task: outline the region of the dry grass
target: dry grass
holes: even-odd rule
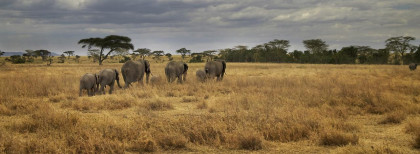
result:
[[[145,108],[149,110],[158,111],[162,111],[166,110],[173,109],[173,108],[172,104],[166,101],[164,101],[160,99],[155,99],[151,100],[148,100],[145,105]]]
[[[413,121],[411,122],[410,122],[406,125],[405,130],[406,128],[406,133],[412,134],[414,139],[413,146],[416,148],[420,148],[420,122],[418,121]]]
[[[354,134],[349,134],[340,132],[338,131],[333,130],[326,132],[321,135],[320,142],[321,145],[332,146],[342,146],[350,144],[356,144],[359,142],[359,138],[358,136]]]
[[[261,150],[263,148],[262,144],[262,140],[260,136],[256,135],[251,132],[246,134],[241,135],[238,139],[239,149],[250,150]]]
[[[380,122],[382,124],[390,124],[388,123],[396,124],[400,123],[404,120],[405,120],[407,116],[405,112],[401,111],[395,111],[397,112],[393,112],[387,115],[385,119]]]
[[[86,73],[94,73],[106,68],[119,68],[123,65],[109,61],[102,66],[89,64],[86,59],[79,64],[69,63],[52,65],[48,67],[43,64],[4,65],[0,67],[0,139],[0,153],[112,153],[143,152],[182,153],[186,152],[207,153],[241,153],[245,150],[258,150],[263,153],[417,153],[420,142],[420,125],[418,121],[420,117],[420,76],[418,71],[409,71],[406,66],[375,65],[323,65],[228,63],[226,76],[222,82],[210,81],[200,84],[190,72],[187,82],[180,84],[162,82],[158,86],[134,84],[128,89],[115,88],[115,92],[112,94],[78,97],[78,85],[80,76]],[[164,76],[165,63],[151,63],[151,70],[155,76]],[[204,67],[203,63],[189,64],[189,69],[193,72]]]

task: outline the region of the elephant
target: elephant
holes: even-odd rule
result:
[[[150,79],[151,86],[152,85],[156,85],[161,84],[162,80],[163,79],[159,76],[152,76]]]
[[[168,82],[171,83],[177,78],[178,79],[178,83],[183,83],[181,82],[186,81],[186,78],[188,69],[188,65],[185,63],[180,61],[176,62],[177,61],[172,61],[168,63],[165,68],[165,74]]]
[[[87,73],[83,75],[80,80],[79,95],[79,97],[81,97],[83,88],[84,89],[86,89],[88,93],[88,96],[94,96],[96,91],[98,90],[99,83],[98,80],[98,75],[96,74]]]
[[[413,63],[409,64],[409,68],[412,72],[413,71],[416,69],[417,65],[416,63]]]
[[[198,81],[203,82],[206,80],[206,72],[205,71],[200,69],[201,70],[197,70],[196,72],[196,76]]]
[[[135,61],[131,60],[124,63],[121,69],[121,71],[125,84],[124,88],[127,88],[132,82],[136,82],[137,81],[143,85],[143,81],[144,73],[146,73],[146,83],[150,82],[149,81],[149,76],[151,72],[150,67],[150,63],[146,60],[140,60],[142,59]]]
[[[119,88],[123,88],[120,86],[119,79],[119,74],[117,70],[115,69],[105,69],[99,72],[98,81],[101,86],[100,91],[102,94],[106,94],[105,93],[104,89],[106,85],[110,86],[109,94],[112,94],[113,88],[114,90],[114,85],[115,81],[116,81]]]
[[[211,79],[215,77],[217,77],[217,81],[221,81],[222,80],[225,73],[226,66],[226,62],[223,60],[213,60],[215,61],[210,61],[205,64],[205,68],[206,77]]]

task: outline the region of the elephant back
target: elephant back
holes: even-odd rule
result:
[[[214,75],[220,75],[225,73],[226,65],[225,61],[223,60],[213,60],[215,61],[210,61],[206,63],[205,68],[206,73],[214,73]]]
[[[409,69],[411,70],[415,70],[417,66],[417,64],[416,63],[413,63],[409,64]]]
[[[144,68],[143,64],[142,64],[138,61],[133,61],[131,60],[124,63],[121,69],[121,73],[123,77],[124,81],[132,82],[137,81],[137,80],[141,74],[142,72],[144,72]]]

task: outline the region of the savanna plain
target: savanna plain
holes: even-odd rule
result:
[[[98,95],[88,98],[86,91],[79,97],[79,80],[84,73],[96,73],[105,68],[113,68],[120,70],[122,63],[106,63],[100,66],[96,63],[65,64],[48,65],[42,64],[7,64],[0,66],[0,153],[130,153],[147,152],[170,153],[246,153],[250,152],[265,153],[420,153],[420,70],[410,71],[407,65],[338,65],[304,64],[240,63],[227,63],[226,74],[222,82],[210,81],[203,83],[196,81],[195,71],[204,67],[204,63],[190,63],[186,82],[182,84],[161,82],[152,85],[135,83],[127,89],[119,89],[116,85],[113,94]],[[151,70],[154,76],[164,77],[164,68],[167,62],[161,63],[151,62]],[[120,74],[122,87],[123,80]]]

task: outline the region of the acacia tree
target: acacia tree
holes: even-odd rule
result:
[[[172,61],[173,59],[172,54],[170,53],[166,53],[165,56],[169,59],[167,60]]]
[[[190,50],[188,50],[185,48],[180,48],[182,49],[178,49],[176,52],[176,53],[180,53],[182,57],[182,59],[184,59],[187,53],[188,55],[190,52]]]
[[[42,50],[37,50],[33,52],[38,56],[41,56],[42,57],[42,61],[46,61],[49,56],[51,56],[51,52],[50,52],[47,50],[46,50],[40,49]]]
[[[97,49],[89,49],[88,52],[88,57],[89,59],[92,58],[94,63],[99,59],[99,50]]]
[[[388,39],[385,42],[386,44],[386,48],[390,51],[395,53],[395,57],[396,56],[398,55],[396,53],[400,54],[401,58],[403,58],[405,52],[414,48],[414,45],[410,44],[410,40],[411,41],[415,40],[415,37],[407,36],[400,36],[396,37],[392,37]],[[403,62],[402,63],[403,65]]]
[[[74,55],[74,51],[67,51],[63,52],[63,53],[68,55],[68,59],[69,59],[71,58],[69,57]]]
[[[203,53],[202,53],[204,57],[207,57],[207,61],[211,61],[215,58],[213,57],[217,57],[214,55],[217,51],[215,50],[206,50],[208,51],[203,51]]]
[[[6,52],[4,52],[0,50],[0,56],[1,56]]]
[[[313,39],[309,40],[304,40],[303,43],[305,47],[309,52],[315,54],[322,53],[322,51],[324,51],[328,50],[328,46],[325,41],[323,41],[320,39]]]
[[[35,52],[32,50],[25,50],[26,53],[23,54],[24,57],[26,57],[26,61],[29,62],[33,62],[34,60],[33,56],[34,57],[35,56]]]
[[[118,53],[118,50],[122,51],[121,49],[127,50],[132,49],[133,51],[134,47],[132,43],[131,45],[131,40],[129,37],[123,36],[114,35],[110,35],[103,38],[93,38],[81,39],[78,43],[78,44],[82,44],[82,48],[88,47],[88,49],[93,49],[91,48],[95,47],[99,49],[99,55],[98,62],[99,60],[99,65],[102,65],[102,63],[112,52],[117,51]],[[110,50],[105,54],[104,55],[104,50]]]
[[[155,56],[152,58],[156,60],[156,62],[161,59],[159,58],[164,55],[164,51],[158,50],[160,51],[154,51],[151,53]]]
[[[133,51],[133,52],[137,52],[141,57],[144,61],[146,55],[150,55],[151,54],[151,50],[147,48],[140,48],[138,49]]]

